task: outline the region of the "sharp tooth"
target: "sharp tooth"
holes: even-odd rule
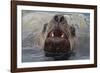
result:
[[[61,36],[63,39],[64,35],[64,34],[62,34]]]
[[[51,34],[52,37],[54,37],[53,31]]]

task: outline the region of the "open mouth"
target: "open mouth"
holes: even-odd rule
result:
[[[67,35],[60,29],[53,29],[53,30],[49,32],[45,41],[44,51],[46,52],[58,54],[56,53],[66,53],[70,51],[70,42]]]

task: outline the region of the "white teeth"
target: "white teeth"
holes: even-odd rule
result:
[[[54,37],[53,31],[51,34],[52,37]]]
[[[63,39],[64,35],[64,34],[62,34],[61,36]]]

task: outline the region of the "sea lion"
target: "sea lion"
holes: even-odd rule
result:
[[[52,57],[56,60],[66,60],[67,59],[68,60],[71,55],[73,51],[72,50],[72,44],[73,46],[72,41],[73,43],[72,39],[76,36],[75,29],[74,27],[68,24],[66,18],[65,19],[64,15],[62,15],[56,14],[51,20],[50,22],[44,25],[43,33],[44,32],[46,32],[46,38],[44,42],[44,46],[45,56],[50,57]]]

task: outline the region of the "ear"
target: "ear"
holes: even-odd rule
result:
[[[45,33],[47,28],[48,23],[47,25],[47,23],[45,24],[44,25],[42,32]]]
[[[74,26],[70,26],[70,29],[72,37],[75,37],[76,36],[76,32],[74,31],[76,31]]]

